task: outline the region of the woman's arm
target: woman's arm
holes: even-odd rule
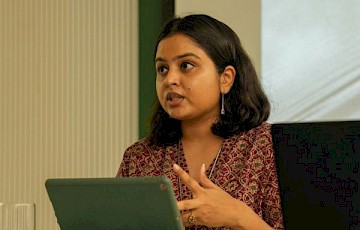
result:
[[[119,167],[117,172],[116,177],[129,177],[129,171],[130,157],[130,153],[128,148],[124,153],[122,161]]]

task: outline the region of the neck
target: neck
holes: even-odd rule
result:
[[[184,153],[188,167],[189,175],[197,181],[200,181],[200,169],[202,164],[205,164],[206,170],[217,157],[219,155],[223,140],[222,138],[212,133],[211,128],[213,122],[207,121],[205,123],[204,119],[202,122],[196,122],[182,121],[182,128],[183,136],[181,140],[183,148]],[[216,163],[212,165],[215,167]],[[210,170],[213,171],[213,169]]]
[[[181,126],[183,135],[182,139],[184,142],[193,143],[195,142],[199,144],[202,143],[206,143],[217,142],[222,140],[222,138],[212,133],[211,128],[212,124],[213,126],[213,121],[205,122],[194,123],[192,122],[187,122],[183,121]]]
[[[194,122],[182,121],[181,126],[182,131],[183,135],[183,139],[195,141],[199,141],[200,140],[209,138],[215,135],[211,132],[211,130],[212,122],[200,122],[196,123]]]

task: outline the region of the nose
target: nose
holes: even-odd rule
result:
[[[168,86],[180,85],[179,84],[180,77],[178,72],[174,69],[170,69],[167,74],[165,80],[165,84]]]

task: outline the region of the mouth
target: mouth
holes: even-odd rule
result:
[[[166,100],[170,107],[171,106],[176,106],[180,104],[184,97],[179,94],[173,92],[166,94]]]
[[[172,92],[170,93],[168,93],[166,97],[167,102],[168,101],[172,101],[176,100],[181,99],[184,97],[179,94]]]

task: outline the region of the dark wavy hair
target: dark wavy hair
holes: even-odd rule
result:
[[[230,91],[224,97],[225,115],[221,115],[217,122],[212,125],[211,129],[214,134],[224,138],[246,131],[258,126],[268,119],[270,112],[270,104],[261,86],[260,82],[253,65],[245,50],[242,47],[239,39],[233,30],[223,23],[207,15],[198,14],[170,20],[163,28],[158,38],[155,50],[156,53],[159,42],[166,38],[176,34],[182,34],[187,36],[199,45],[211,59],[214,62],[219,74],[223,72],[228,65],[232,66],[236,69],[236,74],[233,85]],[[151,120],[151,132],[149,137],[151,143],[163,145],[167,146],[178,142],[182,135],[180,121],[172,118],[168,115],[157,100],[155,106]],[[221,99],[219,94],[219,100]]]

